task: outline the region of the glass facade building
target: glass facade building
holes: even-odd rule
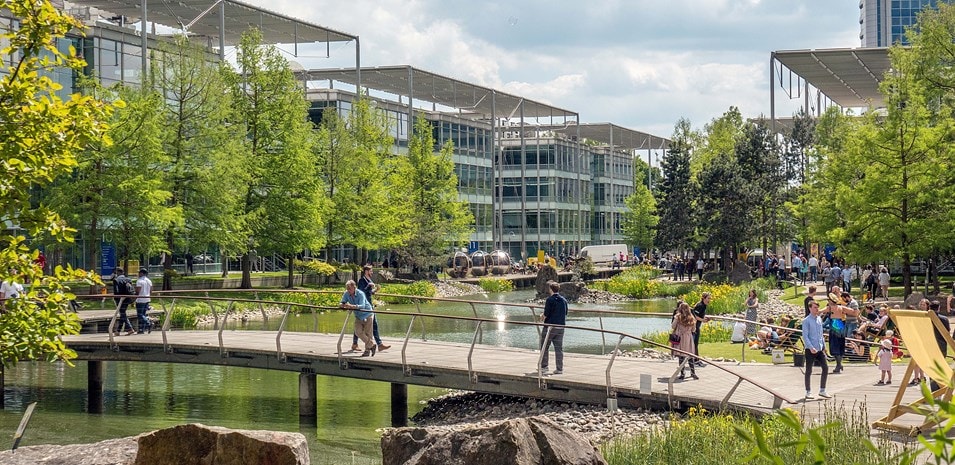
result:
[[[896,43],[909,44],[904,35],[905,29],[915,24],[919,13],[926,7],[934,8],[940,0],[860,0],[859,4],[860,12],[860,39],[863,47],[887,47]]]

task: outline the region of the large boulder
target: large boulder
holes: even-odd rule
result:
[[[0,465],[32,465],[40,463],[47,465],[240,465],[309,465],[309,454],[306,439],[301,433],[238,430],[194,424],[188,424],[143,434],[139,436],[108,440],[90,444],[54,445],[31,446],[18,448],[15,452],[7,451],[0,452]]]
[[[550,281],[559,281],[558,273],[556,269],[546,264],[541,267],[537,273],[535,284],[538,299],[543,299],[549,296],[548,285],[546,284]]]
[[[50,445],[41,445],[20,447],[14,451],[0,451],[0,464],[7,465],[33,465],[37,464],[54,465],[133,465],[138,448],[136,436],[118,439],[112,439],[90,444]]]
[[[302,434],[270,431],[250,430],[234,430],[197,424],[188,424],[156,431],[139,437],[139,451],[134,465],[243,465],[247,464],[276,465],[309,465],[309,454],[306,439]]]
[[[509,420],[492,426],[476,425],[470,429],[448,432],[433,432],[423,428],[401,428],[386,431],[381,440],[383,465],[472,465],[495,464],[534,465],[607,465],[595,446],[586,439],[574,432],[563,428],[551,420],[542,416]]]
[[[735,285],[739,285],[744,282],[752,280],[752,270],[744,261],[736,261],[730,271],[727,277],[729,282]]]
[[[565,282],[560,284],[560,294],[564,296],[568,301],[575,302],[583,295],[587,294],[589,290],[583,282]]]
[[[917,291],[911,293],[908,297],[906,297],[902,306],[903,309],[919,309],[918,305],[921,300],[925,298],[924,293]]]

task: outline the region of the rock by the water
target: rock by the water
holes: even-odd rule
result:
[[[433,432],[423,428],[403,428],[386,431],[381,440],[384,465],[469,465],[505,463],[519,465],[607,465],[595,446],[586,439],[548,419],[534,417],[511,420],[489,426],[478,426],[465,430],[446,432]]]
[[[7,465],[190,465],[309,465],[309,452],[305,437],[299,433],[266,431],[238,430],[191,423],[131,437],[108,440],[90,444],[46,445],[21,447],[14,451],[0,451],[0,463]]]
[[[548,298],[549,294],[547,284],[550,281],[559,281],[557,270],[550,266],[545,264],[538,270],[535,285],[537,293],[536,297],[540,299]]]
[[[744,282],[750,281],[752,278],[752,270],[745,262],[737,260],[727,276],[728,281],[735,285],[739,285]]]
[[[271,465],[309,465],[309,454],[306,440],[303,434],[271,431],[235,430],[198,424],[187,424],[157,431],[139,436],[139,451],[134,465],[179,465],[183,464],[224,465],[264,464]]]
[[[568,300],[574,302],[578,301],[581,295],[586,294],[590,291],[583,282],[565,282],[560,284],[560,294],[564,296]]]
[[[7,465],[33,465],[37,464],[52,465],[133,465],[138,448],[136,436],[117,439],[112,439],[90,444],[50,445],[40,445],[19,447],[16,451],[0,450],[0,463]]]

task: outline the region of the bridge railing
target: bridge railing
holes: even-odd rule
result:
[[[273,294],[279,292],[303,293],[299,290],[250,291],[252,298],[235,297],[236,290],[204,290],[155,293],[151,299],[159,301],[163,315],[161,330],[164,351],[171,354],[173,350],[170,340],[171,324],[177,301],[194,301],[207,303],[214,315],[219,354],[224,357],[229,356],[223,333],[237,304],[257,306],[267,321],[266,305],[283,307],[281,320],[276,331],[275,347],[277,360],[286,361],[286,355],[282,346],[282,339],[293,308],[300,312],[305,311],[312,313],[315,320],[315,332],[318,332],[318,312],[340,310],[344,315],[337,343],[337,355],[340,367],[347,369],[351,357],[345,357],[344,342],[353,311],[333,306],[259,299],[259,294]],[[413,371],[408,359],[408,349],[413,344],[412,335],[416,322],[420,324],[423,341],[428,341],[424,323],[425,319],[465,321],[474,323],[474,332],[466,360],[469,379],[477,381],[478,376],[474,366],[474,351],[482,343],[483,327],[488,324],[500,324],[502,319],[480,317],[477,310],[478,305],[526,308],[534,321],[503,320],[506,324],[534,328],[539,337],[551,327],[538,321],[541,305],[424,297],[387,295],[412,300],[416,309],[415,313],[391,311],[376,309],[375,314],[403,316],[409,319],[401,349],[402,371],[409,375]],[[604,328],[603,316],[638,316],[669,317],[670,313],[572,309],[571,313],[595,314],[599,321],[599,328],[565,325],[564,329],[598,334],[601,339],[601,355],[606,354],[607,338],[615,339],[605,371],[605,384],[608,398],[616,398],[612,375],[612,371],[623,344],[628,340],[646,347],[654,347],[694,361],[696,356],[636,335]],[[738,387],[745,382],[772,396],[774,408],[784,401],[792,403],[791,399],[753,379],[739,374],[723,366],[700,359],[698,360],[736,377],[737,381],[721,402],[723,406],[727,405]],[[462,316],[425,313],[421,311],[421,302],[448,302],[469,304],[474,316]],[[120,350],[113,333],[118,315],[119,304],[109,324],[109,341],[114,350]],[[546,389],[547,383],[541,368],[542,351],[537,359],[538,383],[541,389]],[[668,380],[668,398],[672,400],[675,380],[680,370],[678,366]],[[215,304],[226,305],[221,323]],[[340,296],[340,291],[311,291]],[[224,297],[212,297],[217,293],[232,294]],[[112,296],[95,296],[99,298]]]

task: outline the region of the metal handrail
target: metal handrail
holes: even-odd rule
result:
[[[273,304],[279,303],[287,305],[285,313],[289,313],[292,306],[313,309],[338,309],[347,311],[338,342],[338,354],[339,362],[343,369],[347,369],[348,364],[342,355],[341,346],[352,310],[333,307],[284,302],[264,301],[253,299],[198,297],[168,294],[170,295],[156,295],[152,297],[164,300],[186,299],[224,301],[229,303],[221,326],[218,330],[218,337],[220,356],[228,357],[228,352],[225,348],[223,334],[229,316],[235,304],[239,302]],[[641,342],[645,346],[653,346],[684,354],[694,359],[695,355],[636,336],[618,331],[566,325],[565,329],[595,332],[618,335],[619,339],[606,369],[607,378],[606,387],[609,397],[615,396],[610,373],[621,343],[626,338]],[[404,372],[409,373],[407,362],[407,350],[414,321],[420,317],[472,321],[480,327],[483,322],[498,322],[492,319],[420,313],[420,306],[417,307],[419,314],[376,310],[375,313],[409,316],[411,319],[402,349],[402,363]],[[758,382],[719,365],[700,359],[701,361],[739,378],[766,392],[772,394],[777,403],[784,400],[791,403],[793,401]],[[642,312],[620,312],[593,310],[589,313],[620,313],[630,315],[636,314],[660,316],[669,314]],[[545,323],[535,322],[508,321],[513,325],[534,325],[540,332]],[[499,302],[475,301],[485,305],[503,305]],[[281,358],[281,347],[277,346],[276,356]],[[539,359],[538,366],[539,378],[542,376]],[[440,299],[455,302],[462,301],[450,299]],[[528,307],[525,303],[514,305]],[[476,339],[472,344],[472,350],[476,343]],[[167,313],[166,322],[170,320]],[[720,317],[724,319],[730,319],[730,317]],[[547,383],[541,383],[545,388]],[[163,331],[164,339],[166,327]],[[468,376],[474,376],[472,372]]]

